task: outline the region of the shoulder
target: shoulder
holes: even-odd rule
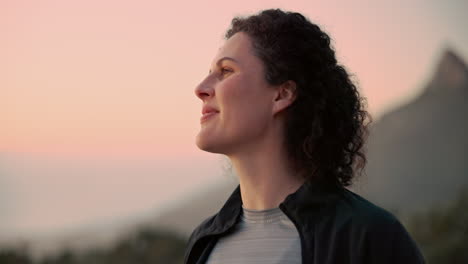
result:
[[[357,194],[349,190],[345,189],[343,192],[343,197],[337,204],[335,208],[335,220],[342,224],[344,228],[352,228],[354,232],[358,232],[362,235],[364,235],[368,238],[377,237],[383,238],[386,237],[409,236],[406,230],[397,217],[390,212],[378,206]]]
[[[352,246],[356,246],[355,250],[361,252],[368,252],[366,258],[370,259],[376,263],[388,263],[382,260],[383,257],[388,261],[392,260],[399,263],[425,263],[417,245],[400,221],[393,214],[369,201],[357,194],[349,190],[345,189],[342,200],[337,205],[336,210],[336,214],[341,221],[341,230],[350,235],[351,241],[357,242]]]
[[[361,225],[370,229],[375,228],[392,227],[396,227],[401,225],[399,221],[393,214],[386,210],[380,207],[359,195],[347,189],[344,189],[343,194],[343,199],[341,199],[337,206],[338,213],[343,214],[343,217],[347,218],[355,224],[357,225]]]

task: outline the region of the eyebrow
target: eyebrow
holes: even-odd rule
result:
[[[234,61],[232,62],[238,63],[238,61],[233,58],[225,56],[225,57],[220,58],[217,62],[217,63],[215,64],[219,66],[222,61],[227,60]]]

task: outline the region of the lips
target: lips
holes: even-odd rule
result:
[[[218,110],[212,107],[205,105],[202,109],[202,115],[204,115],[208,113],[215,112],[217,112],[215,113],[219,112]]]
[[[215,115],[220,112],[218,110],[212,107],[208,106],[204,106],[202,109],[202,116],[200,120],[200,122],[203,122],[211,117]]]

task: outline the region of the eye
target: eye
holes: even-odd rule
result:
[[[233,70],[229,68],[223,67],[220,69],[221,74],[223,75],[233,72]]]

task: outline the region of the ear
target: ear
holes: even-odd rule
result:
[[[277,87],[273,104],[273,115],[275,115],[284,110],[290,105],[293,103],[296,98],[297,94],[297,89],[296,84],[293,80],[288,80],[282,84]]]

